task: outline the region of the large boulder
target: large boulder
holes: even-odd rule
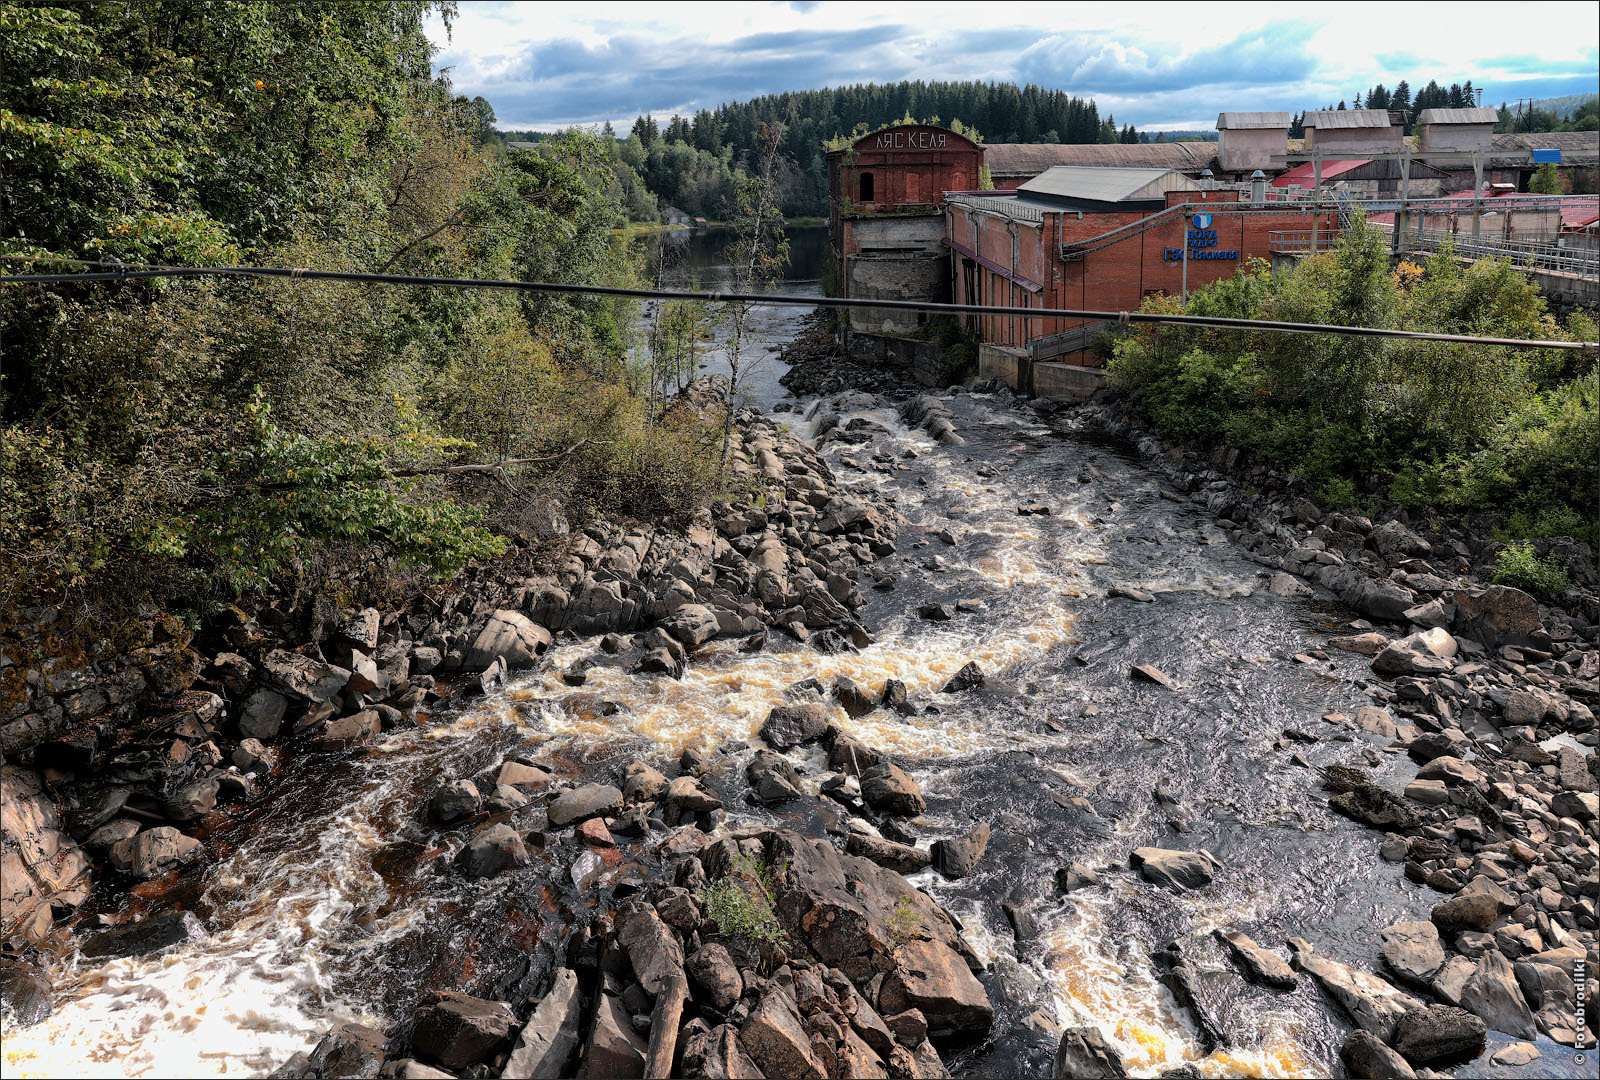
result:
[[[1527,593],[1504,585],[1493,585],[1484,589],[1457,590],[1450,599],[1456,610],[1452,628],[1456,634],[1478,641],[1492,648],[1504,644],[1529,644],[1531,634],[1541,626],[1537,601]]]
[[[591,1025],[584,1074],[591,1077],[622,1078],[643,1078],[647,1043],[633,1028],[629,1011],[620,998],[610,993],[601,993]]]
[[[1392,971],[1403,980],[1426,986],[1444,964],[1446,955],[1438,930],[1433,922],[1414,921],[1393,924],[1380,931],[1384,960]]]
[[[263,740],[275,739],[281,732],[289,701],[281,693],[263,687],[250,695],[241,706],[237,722],[242,737]]]
[[[812,1048],[810,1038],[797,1013],[794,1003],[783,990],[775,987],[769,989],[747,1018],[740,1032],[740,1042],[766,1076],[812,1080],[825,1080],[829,1074],[828,1069]]]
[[[1449,633],[1438,627],[1412,634],[1392,642],[1375,656],[1372,662],[1373,670],[1383,675],[1404,675],[1435,676],[1448,672],[1453,666],[1452,659],[1457,651],[1457,643]]]
[[[715,637],[719,631],[719,622],[717,616],[710,608],[696,604],[685,604],[666,616],[659,624],[660,628],[690,651],[697,649]]]
[[[351,674],[350,670],[282,649],[272,651],[261,661],[260,670],[267,682],[290,697],[311,704],[321,704],[329,701],[341,692],[349,681]]]
[[[974,977],[965,960],[949,947],[937,941],[912,940],[902,943],[895,951],[895,968],[886,977],[880,991],[878,1006],[883,1015],[891,1015],[915,1008],[921,1011],[932,1031],[976,1033],[987,1031],[995,1016],[982,984]]]
[[[561,828],[592,817],[610,815],[621,809],[623,802],[622,792],[611,785],[593,783],[580,786],[563,793],[552,802],[548,810],[548,820],[552,827]]]
[[[685,970],[699,998],[710,1003],[712,1007],[725,1012],[738,1000],[743,991],[743,980],[729,950],[722,943],[713,942],[702,946],[685,960]]]
[[[1486,1026],[1482,1019],[1465,1010],[1449,1006],[1432,1006],[1406,1014],[1398,1021],[1393,1042],[1394,1048],[1409,1062],[1416,1065],[1457,1062],[1477,1057],[1483,1053],[1486,1043]]]
[[[471,877],[492,877],[506,870],[528,864],[529,857],[521,837],[510,825],[500,823],[478,833],[457,854],[457,864]]]
[[[616,925],[617,939],[632,965],[635,976],[646,991],[654,997],[660,994],[670,979],[681,973],[684,959],[682,947],[674,933],[662,920],[652,905],[642,901],[634,901],[624,905],[617,917]]]
[[[80,947],[80,955],[86,959],[108,959],[149,954],[184,942],[194,938],[204,938],[206,934],[197,916],[188,911],[172,911],[152,916],[136,922],[130,922],[88,937]]]
[[[882,762],[861,774],[860,781],[863,800],[872,808],[896,816],[914,817],[923,813],[926,805],[916,780],[893,763]]]
[[[1200,888],[1212,882],[1217,861],[1207,852],[1189,852],[1146,847],[1135,850],[1130,857],[1130,863],[1148,880],[1154,883],[1183,890]]]
[[[821,704],[800,704],[796,705],[780,705],[771,710],[760,731],[761,737],[775,749],[781,750],[820,739],[828,727],[827,711]]]
[[[1538,1034],[1531,1012],[1521,992],[1511,963],[1497,950],[1490,948],[1478,960],[1476,970],[1468,979],[1461,993],[1461,1007],[1481,1018],[1490,1028],[1519,1038],[1535,1038]]]
[[[1416,604],[1412,592],[1390,581],[1376,581],[1362,576],[1350,584],[1341,594],[1341,599],[1353,609],[1372,618],[1394,621],[1402,621],[1405,612]]]
[[[970,873],[986,849],[991,830],[987,823],[979,822],[963,836],[948,840],[934,841],[931,850],[932,863],[939,872],[948,878],[961,878]]]
[[[1290,990],[1298,984],[1297,976],[1288,963],[1275,953],[1260,946],[1247,935],[1239,932],[1225,932],[1220,929],[1213,931],[1214,936],[1227,947],[1234,960],[1243,970],[1250,981],[1276,989]]]
[[[931,861],[931,853],[918,848],[862,833],[851,832],[846,841],[846,853],[866,858],[879,865],[902,874],[912,874],[928,867]]]
[[[793,764],[780,754],[764,749],[758,749],[746,768],[746,777],[757,798],[765,805],[774,805],[801,796],[801,780]]]
[[[485,670],[499,657],[503,657],[508,669],[517,670],[532,667],[548,648],[551,640],[550,632],[515,610],[503,609],[495,611],[483,628],[477,633],[462,659],[462,669],[469,672]]]
[[[453,992],[441,992],[434,1003],[419,1010],[412,1040],[418,1052],[448,1069],[459,1070],[488,1061],[506,1047],[517,1025],[515,1015],[506,1003],[481,999]]]
[[[1463,931],[1486,931],[1499,914],[1499,906],[1495,899],[1487,895],[1475,893],[1455,896],[1434,907],[1429,918],[1443,935],[1451,937]]]
[[[1292,962],[1296,968],[1313,976],[1327,993],[1344,1009],[1357,1026],[1386,1043],[1392,1042],[1395,1028],[1402,1016],[1423,1007],[1422,1003],[1379,977],[1318,955],[1308,942],[1292,937],[1288,942],[1293,954]]]
[[[576,972],[564,968],[557,972],[550,989],[541,1000],[519,1035],[501,1073],[502,1080],[551,1080],[569,1074],[568,1065],[579,1046],[582,999]]]
[[[181,865],[198,857],[201,852],[201,843],[169,826],[158,826],[115,844],[108,850],[108,859],[114,867],[136,877],[147,879],[156,877],[175,866]]]
[[[482,807],[482,797],[476,785],[467,780],[456,780],[446,785],[434,794],[428,804],[429,817],[436,823],[448,824],[476,815]]]
[[[1340,1048],[1340,1057],[1349,1075],[1364,1080],[1414,1080],[1416,1073],[1401,1055],[1368,1031],[1358,1028],[1346,1037]]]
[[[1052,1080],[1121,1080],[1127,1075],[1119,1055],[1105,1040],[1096,1028],[1070,1028],[1063,1032],[1056,1054],[1052,1071]]]

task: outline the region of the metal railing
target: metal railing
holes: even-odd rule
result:
[[[1316,253],[1331,251],[1336,246],[1339,236],[1339,229],[1322,229],[1317,231],[1307,230],[1272,230],[1268,232],[1268,247],[1272,253],[1304,255],[1313,253],[1313,244]]]
[[[1552,241],[1525,241],[1496,237],[1473,237],[1466,234],[1452,234],[1428,229],[1420,235],[1407,231],[1407,249],[1433,251],[1449,246],[1453,253],[1464,259],[1507,258],[1517,265],[1548,272],[1565,274],[1588,279],[1600,279],[1600,251],[1563,245]],[[1389,230],[1393,226],[1379,226]]]

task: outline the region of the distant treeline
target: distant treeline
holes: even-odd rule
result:
[[[1408,81],[1402,79],[1391,89],[1380,83],[1365,91],[1324,107],[1332,111],[1351,109],[1379,109],[1405,113],[1405,133],[1412,134],[1420,114],[1427,109],[1476,107],[1482,92],[1468,79],[1445,87],[1434,79],[1414,94]],[[1535,102],[1513,108],[1503,101],[1498,108],[1497,133],[1600,130],[1600,97],[1556,99],[1568,108],[1540,108]],[[1305,111],[1293,116],[1290,138],[1303,138]],[[1556,100],[1543,104],[1554,105]]]
[[[657,220],[661,207],[670,206],[713,220],[725,217],[735,178],[755,144],[761,124],[783,124],[783,211],[792,218],[827,214],[826,142],[908,119],[947,125],[957,120],[990,142],[1061,143],[1145,142],[1129,123],[1119,127],[1112,115],[1101,116],[1095,101],[1032,85],[976,82],[926,82],[918,80],[767,95],[671,118],[665,125],[648,116],[638,117],[625,137],[618,137],[608,124],[602,132],[617,140],[618,177],[634,220]],[[540,141],[536,133],[504,132],[507,141]]]

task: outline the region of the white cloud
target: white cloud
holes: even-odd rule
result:
[[[1103,111],[1148,127],[1207,127],[1221,108],[1300,108],[1332,103],[1380,82],[1471,79],[1494,102],[1528,92],[1572,93],[1595,85],[1600,7],[1592,3],[1468,3],[1330,7],[1257,5],[1198,8],[1190,3],[1031,3],[1026,5],[869,3],[622,3],[603,4],[464,3],[448,40],[437,18],[429,29],[459,91],[488,97],[505,126],[550,126],[607,119],[626,124],[640,110],[662,115],[776,91],[901,78],[1028,80],[1097,99]]]

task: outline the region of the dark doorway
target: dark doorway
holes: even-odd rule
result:
[[[861,173],[860,178],[860,201],[864,203],[871,203],[875,201],[874,178],[873,173]]]

